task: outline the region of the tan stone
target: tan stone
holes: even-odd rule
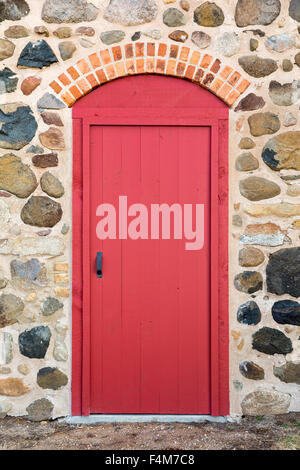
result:
[[[59,288],[55,288],[55,295],[59,297],[69,297],[70,293],[70,289],[69,288],[57,287]]]
[[[19,372],[23,375],[28,375],[30,371],[30,369],[28,365],[26,364],[20,364],[17,368]]]
[[[241,404],[243,414],[255,416],[256,415],[262,415],[279,414],[286,413],[288,410],[290,405],[291,397],[289,394],[280,392],[273,390],[262,389],[258,389],[251,393],[246,396],[243,400]]]
[[[245,267],[253,267],[257,266],[263,262],[265,258],[264,255],[262,251],[256,248],[252,247],[245,247],[240,250],[239,255],[239,262],[240,266]]]
[[[300,196],[300,186],[299,184],[295,184],[293,185],[289,185],[287,189],[287,195],[294,197]]]
[[[15,378],[8,378],[6,379],[0,379],[0,395],[15,397],[21,396],[29,392],[29,388],[25,386],[22,380],[23,379]]]
[[[40,134],[39,137],[41,144],[51,150],[63,150],[65,147],[64,135],[63,135],[62,131],[53,127],[51,127],[45,132]]]
[[[57,283],[68,283],[69,281],[69,275],[65,273],[55,273],[54,276],[54,282]]]
[[[68,263],[64,262],[56,262],[54,265],[54,271],[64,272],[68,272],[69,267]]]
[[[245,206],[245,212],[250,215],[255,217],[270,216],[286,217],[299,216],[300,214],[300,204],[294,204],[283,202],[282,203],[272,204],[266,205],[268,204],[251,205]]]

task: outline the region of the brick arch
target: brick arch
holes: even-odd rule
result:
[[[57,79],[51,82],[50,86],[59,97],[70,107],[79,99],[104,83],[123,77],[140,74],[156,74],[172,76],[187,79],[207,89],[224,101],[228,106],[232,106],[245,91],[249,87],[250,83],[240,72],[225,64],[221,60],[203,52],[197,51],[183,45],[147,42],[137,42],[124,45],[113,46],[91,54],[86,58],[80,60],[60,74]]]

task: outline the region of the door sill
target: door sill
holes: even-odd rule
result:
[[[93,414],[88,416],[71,416],[64,418],[58,421],[70,423],[71,424],[79,424],[114,423],[153,423],[158,422],[169,423],[173,422],[176,423],[193,423],[191,422],[201,423],[205,422],[220,423],[232,422],[234,418],[227,416],[196,415],[172,415],[164,414],[166,415],[150,414]]]

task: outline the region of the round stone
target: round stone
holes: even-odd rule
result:
[[[26,409],[28,416],[26,416],[27,419],[34,422],[46,421],[51,419],[54,406],[48,399],[43,398],[38,400],[37,400],[30,404]]]
[[[27,198],[36,188],[38,184],[35,175],[32,171],[28,165],[23,164],[21,158],[17,157],[12,154],[8,154],[0,157],[0,189],[7,191],[21,198]]]
[[[272,169],[278,171],[282,169],[287,169],[300,170],[300,131],[290,131],[278,135],[269,140],[264,147],[262,153],[262,158],[265,163]]]
[[[258,137],[263,135],[272,134],[276,133],[280,128],[280,120],[276,114],[269,112],[264,113],[258,113],[251,115],[248,119],[251,134],[255,137]]]
[[[237,54],[240,48],[240,40],[238,34],[229,32],[226,32],[221,35],[217,37],[215,42],[216,50],[217,50],[219,54],[221,54],[226,57],[230,57],[234,55],[235,54]]]
[[[198,25],[206,27],[217,27],[222,25],[224,21],[224,14],[221,8],[213,2],[206,1],[194,10],[194,20]]]
[[[14,54],[15,46],[11,41],[4,39],[0,39],[0,60],[4,60],[10,57]]]
[[[258,324],[261,320],[261,313],[259,308],[255,301],[248,301],[243,304],[239,306],[237,313],[237,321],[242,324],[250,325],[254,325]]]
[[[280,0],[238,0],[236,7],[235,14],[235,19],[237,26],[244,27],[250,25],[268,25],[272,23],[278,16],[280,12],[281,8]]]
[[[164,12],[163,17],[163,23],[170,27],[177,27],[182,26],[186,24],[187,20],[185,16],[182,12],[175,8],[169,8]]]
[[[52,227],[60,221],[62,216],[62,212],[61,205],[48,197],[44,196],[32,196],[27,202],[23,208],[21,212],[21,218],[24,223],[30,225],[40,227]]]
[[[279,250],[269,255],[269,260],[266,270],[267,291],[278,295],[289,294],[293,297],[300,297],[300,247],[294,247],[292,248],[287,248]]]
[[[290,394],[267,389],[259,389],[252,392],[245,396],[241,403],[242,411],[244,415],[256,416],[269,415],[274,415],[286,413],[288,412],[291,400]]]
[[[253,38],[250,39],[249,47],[251,52],[253,52],[257,50],[259,43],[259,41],[257,39]]]
[[[57,368],[46,367],[39,370],[37,376],[37,383],[40,387],[44,389],[48,389],[57,390],[64,386],[68,384],[68,377],[61,371]]]
[[[258,201],[266,199],[272,198],[280,194],[281,191],[279,186],[275,183],[271,181],[260,177],[252,176],[240,181],[239,186],[240,192],[243,196],[249,200],[254,201]]]
[[[236,160],[235,167],[238,171],[250,171],[255,170],[259,167],[259,163],[257,159],[249,152],[245,152],[238,156]]]
[[[265,377],[264,369],[258,365],[251,361],[243,361],[239,366],[239,370],[241,374],[242,375],[247,378],[251,380],[263,380]]]
[[[95,35],[95,31],[94,28],[91,27],[81,26],[82,27],[78,27],[75,32],[78,35],[82,35],[86,36],[91,37]]]
[[[177,42],[181,42],[184,43],[188,38],[188,34],[184,31],[180,30],[176,30],[169,34],[169,38]]]
[[[272,308],[272,314],[273,318],[277,323],[282,324],[286,324],[300,326],[300,305],[298,302],[287,299],[275,302]]]
[[[201,49],[203,49],[209,46],[211,42],[211,36],[210,36],[202,31],[194,31],[192,34],[191,39],[194,44]]]
[[[244,271],[244,272],[237,274],[234,279],[234,284],[235,288],[241,292],[251,294],[259,290],[262,290],[263,284],[263,279],[261,273],[254,271]]]
[[[266,58],[261,58],[257,56],[249,55],[251,56],[243,56],[238,59],[239,64],[243,69],[246,72],[252,77],[259,78],[267,76],[271,74],[276,71],[278,67],[276,61],[272,59]]]
[[[66,27],[60,27],[58,28],[53,32],[54,36],[58,37],[60,39],[66,39],[72,36],[72,30],[70,27],[64,26]]]
[[[300,385],[300,362],[291,362],[289,361],[279,367],[274,367],[273,370],[275,376],[279,378],[282,382],[289,383],[294,383]]]
[[[112,44],[121,42],[125,37],[125,32],[120,30],[116,30],[112,31],[106,31],[100,34],[100,38],[103,43],[107,45],[111,45]]]
[[[245,137],[241,139],[239,143],[239,148],[242,149],[248,150],[254,148],[256,146],[254,141],[251,138]]]
[[[282,68],[284,72],[290,72],[293,68],[293,63],[288,59],[283,59],[282,64]]]
[[[279,330],[267,327],[264,327],[254,333],[252,337],[252,345],[253,349],[266,354],[271,355],[277,354],[281,354],[285,355],[293,351],[292,344],[291,340],[283,333]]]
[[[293,35],[285,33],[281,33],[283,34],[274,35],[266,39],[265,44],[266,48],[272,51],[275,51],[281,53],[286,51],[290,49],[295,46],[295,39]]]
[[[239,262],[240,266],[245,267],[253,267],[257,266],[263,262],[265,258],[263,252],[257,248],[253,247],[244,247],[246,248],[242,248],[239,252]]]
[[[71,41],[64,41],[60,43],[59,44],[59,49],[62,60],[65,60],[71,59],[76,50],[76,45]]]
[[[57,167],[58,165],[58,157],[57,153],[51,153],[47,154],[43,154],[35,155],[32,158],[32,162],[34,166],[40,168]]]
[[[44,358],[48,349],[51,337],[51,332],[49,326],[38,326],[30,330],[26,330],[19,335],[19,345],[20,353],[24,356],[29,358],[42,359]]]

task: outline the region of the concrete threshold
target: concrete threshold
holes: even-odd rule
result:
[[[70,424],[86,424],[86,425],[106,423],[183,423],[202,423],[207,422],[218,423],[237,422],[240,420],[236,417],[224,416],[219,416],[215,417],[210,415],[167,415],[145,414],[93,414],[89,416],[71,416],[58,420],[61,422],[66,422]]]

